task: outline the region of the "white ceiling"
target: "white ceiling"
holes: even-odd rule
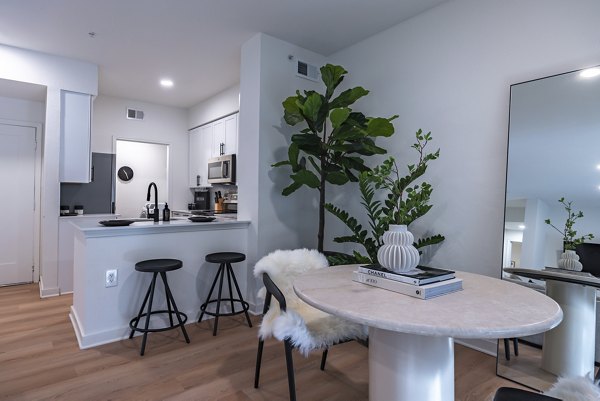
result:
[[[75,58],[95,63],[100,67],[99,91],[103,94],[180,107],[189,107],[237,83],[239,79],[241,45],[258,32],[263,32],[326,56],[401,22],[447,0],[305,0],[298,1],[276,0],[1,0],[0,5],[0,43]],[[175,86],[169,90],[160,89],[158,82],[163,76],[175,80]],[[89,37],[88,32],[96,32],[94,39]]]

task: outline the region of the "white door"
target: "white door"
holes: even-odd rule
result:
[[[35,128],[19,126],[0,124],[0,187],[2,191],[2,206],[3,212],[0,221],[0,285],[33,282],[34,231],[34,206],[35,162]]]

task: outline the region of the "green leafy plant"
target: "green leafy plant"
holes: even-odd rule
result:
[[[552,224],[551,219],[546,219],[545,223],[551,226],[563,236],[564,250],[575,250],[576,246],[584,242],[585,240],[594,238],[594,234],[587,234],[577,238],[577,231],[573,228],[576,221],[584,216],[582,211],[574,212],[572,209],[572,201],[565,201],[565,197],[562,197],[557,201],[562,204],[567,213],[567,217],[563,231]]]
[[[419,162],[408,166],[408,175],[401,177],[396,163],[393,157],[388,158],[379,166],[370,171],[361,173],[359,180],[359,188],[361,195],[361,204],[365,209],[369,223],[370,232],[366,229],[345,211],[331,204],[326,204],[326,209],[343,222],[351,230],[351,235],[336,237],[334,241],[340,243],[356,243],[362,245],[368,254],[364,255],[355,250],[352,255],[336,253],[330,260],[330,264],[357,263],[376,263],[378,250],[383,245],[382,240],[383,233],[388,230],[390,224],[410,224],[427,213],[432,207],[429,202],[433,188],[426,181],[415,185],[415,181],[425,174],[429,162],[439,157],[439,149],[433,153],[426,153],[425,148],[432,139],[430,132],[425,134],[420,130],[416,132],[416,143],[411,146],[419,153]],[[417,249],[440,243],[446,238],[438,233],[431,236],[419,239],[413,244]],[[385,190],[385,196],[383,201],[376,198],[376,190]]]
[[[337,97],[332,98],[347,72],[342,66],[328,64],[320,68],[321,77],[326,89],[324,94],[313,91],[296,92],[295,96],[288,97],[283,103],[285,122],[292,126],[302,123],[306,126],[298,133],[291,136],[291,143],[288,149],[288,159],[274,164],[273,167],[290,166],[292,170],[290,177],[293,181],[281,192],[286,197],[303,186],[319,190],[319,210],[318,251],[323,251],[325,212],[325,196],[327,183],[337,185],[343,185],[350,181],[357,181],[359,174],[370,169],[364,164],[363,157],[378,154],[385,154],[386,150],[375,145],[375,137],[388,137],[394,134],[394,128],[391,122],[397,115],[390,118],[368,117],[362,113],[353,111],[349,106],[370,92],[361,87],[356,87],[343,91]]]

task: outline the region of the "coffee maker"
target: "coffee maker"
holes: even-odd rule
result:
[[[194,203],[188,205],[189,210],[210,210],[211,208],[210,192],[209,189],[199,189],[194,191]]]

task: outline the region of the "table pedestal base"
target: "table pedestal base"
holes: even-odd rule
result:
[[[454,346],[453,339],[449,337],[435,337],[401,333],[370,327],[369,332],[369,401],[414,401],[418,400],[437,401],[454,401]]]
[[[552,280],[546,280],[546,295],[555,300],[563,310],[563,320],[557,327],[545,333],[544,338],[542,357],[542,368],[558,376],[584,376],[590,372],[593,378],[595,353],[596,305],[596,288],[583,285]]]

